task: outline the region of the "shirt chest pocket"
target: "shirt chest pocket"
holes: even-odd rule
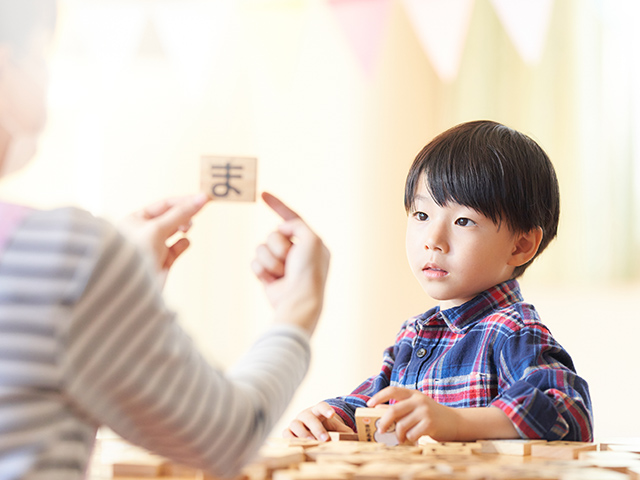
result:
[[[476,372],[472,372],[466,375],[458,375],[438,378],[434,378],[428,388],[422,390],[439,403],[448,406],[457,408],[480,407],[488,406],[492,399],[497,396],[497,376],[490,373]]]

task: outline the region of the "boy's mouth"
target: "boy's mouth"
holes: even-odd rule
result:
[[[422,269],[423,274],[428,278],[441,278],[447,276],[448,272],[434,264],[426,264]]]

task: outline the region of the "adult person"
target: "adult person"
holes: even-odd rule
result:
[[[274,308],[274,323],[232,369],[225,373],[207,363],[164,304],[155,268],[166,271],[188,246],[187,238],[168,245],[168,239],[179,230],[187,231],[192,217],[205,205],[206,197],[199,195],[160,202],[130,216],[127,223],[137,240],[135,244],[107,222],[74,207],[46,211],[0,202],[0,476],[4,479],[83,479],[99,426],[106,425],[127,440],[173,460],[218,475],[231,475],[250,460],[285,408],[309,366],[309,340],[321,311],[329,258],[325,245],[297,214],[273,196],[264,193],[263,198],[285,220],[257,250],[252,266]],[[5,176],[33,156],[23,140],[38,133],[45,123],[45,44],[55,24],[54,0],[0,0],[0,172]]]

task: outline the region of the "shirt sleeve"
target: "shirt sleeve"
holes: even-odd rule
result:
[[[231,476],[251,459],[283,412],[308,369],[310,359],[309,336],[299,328],[283,325],[272,328],[257,341],[236,366],[226,373],[208,364],[165,306],[158,286],[144,257],[112,227],[108,226],[96,255],[90,278],[76,301],[69,305],[71,319],[62,351],[64,393],[79,414],[97,425],[106,425],[128,441],[180,463],[204,470],[218,476]]]
[[[407,337],[409,321],[406,321],[403,325],[396,338],[395,344],[385,349],[383,356],[383,362],[380,372],[376,375],[369,378],[361,384],[349,395],[325,400],[328,404],[330,404],[347,425],[355,431],[355,409],[361,407],[366,407],[366,402],[375,394],[386,387],[390,386],[392,374],[395,365],[400,343]]]
[[[525,327],[510,334],[498,352],[500,394],[490,405],[502,409],[511,420],[522,438],[592,442],[593,438],[590,395],[586,381],[576,374],[571,357],[553,338],[546,328],[539,324]]]

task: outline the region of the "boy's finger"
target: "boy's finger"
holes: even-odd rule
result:
[[[312,411],[306,410],[299,415],[298,418],[311,433],[315,439],[322,441],[326,441],[330,438],[322,422]]]
[[[372,407],[386,403],[393,398],[394,388],[396,387],[386,387],[378,392],[370,398],[367,402],[367,406],[371,408]]]
[[[340,417],[337,415],[330,419],[325,421],[331,432],[332,431],[347,433],[354,433],[354,431],[344,423]]]
[[[267,192],[263,192],[261,196],[267,205],[275,212],[285,221],[292,220],[298,218],[300,218],[298,214],[278,198],[271,194]]]
[[[395,429],[396,422],[399,418],[403,418],[393,409],[388,409],[380,419],[377,423],[378,429],[381,433],[385,433],[389,431],[394,431]]]
[[[312,413],[318,417],[323,416],[328,419],[331,419],[336,413],[334,409],[326,402],[320,402],[311,408]]]
[[[314,435],[313,435],[302,421],[295,419],[290,424],[288,428],[293,435],[299,438],[315,439]]]

